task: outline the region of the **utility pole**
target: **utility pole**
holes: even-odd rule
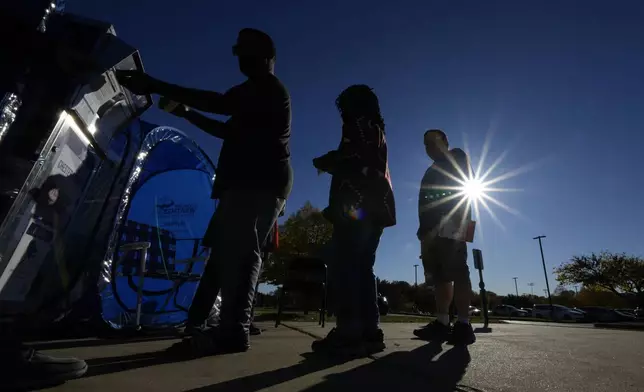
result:
[[[535,284],[533,282],[529,282],[531,283],[527,283],[529,284],[527,285],[531,287],[531,295],[534,296],[534,289],[533,289]]]
[[[417,264],[414,265],[415,281],[415,286],[417,286],[417,269],[419,265]]]
[[[514,280],[515,286],[516,295],[517,297],[519,296],[518,289],[517,281],[518,277],[513,277],[512,279]]]
[[[551,293],[549,288],[549,284],[548,277],[543,250],[542,243],[542,239],[547,237],[544,235],[539,235],[541,236],[534,237],[533,240],[538,240],[539,244],[543,267],[546,285],[546,288],[550,306],[551,314],[551,318],[554,317],[554,309],[552,301]]]

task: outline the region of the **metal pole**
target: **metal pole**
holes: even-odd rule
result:
[[[554,313],[554,307],[552,301],[551,293],[549,287],[549,283],[545,260],[543,252],[542,243],[542,238],[546,238],[545,234],[535,237],[532,239],[538,240],[539,244],[543,267],[546,285],[546,288],[548,296],[550,306],[551,314],[551,318],[555,319],[554,318],[555,314]]]
[[[414,267],[415,273],[414,271],[415,275],[415,286],[417,286],[417,269],[419,265],[417,264],[415,264]]]
[[[533,289],[535,284],[531,282],[532,283],[528,283],[528,286],[532,287],[531,288],[531,295],[534,296],[534,289]]]
[[[518,289],[517,281],[518,277],[513,277],[512,279],[514,280],[515,286],[516,295],[517,297],[519,296]]]

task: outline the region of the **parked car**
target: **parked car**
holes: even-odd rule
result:
[[[379,311],[381,316],[387,315],[389,310],[389,306],[388,301],[386,297],[379,293],[378,296],[378,305]]]
[[[635,316],[639,319],[640,319],[644,318],[644,309],[643,309],[639,307],[634,310]]]
[[[468,312],[470,316],[480,316],[482,312],[481,311],[481,310],[473,306],[469,306],[469,312]]]
[[[636,309],[627,309],[622,308],[618,309],[613,309],[617,311],[633,317],[637,318],[636,313]]]
[[[529,313],[526,311],[522,310],[510,305],[500,305],[495,307],[493,311],[493,315],[505,317],[527,317]]]
[[[579,310],[575,310],[561,305],[553,305],[554,310],[554,314],[552,316],[551,313],[550,304],[536,304],[533,306],[532,317],[539,318],[543,318],[557,320],[580,320],[584,319],[586,315],[583,311]]]
[[[575,309],[583,311],[586,315],[585,320],[589,321],[606,322],[633,321],[637,320],[636,319],[635,315],[620,311],[615,309],[611,309],[606,307],[590,306],[583,307],[575,308]]]

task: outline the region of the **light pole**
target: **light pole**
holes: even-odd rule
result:
[[[417,286],[417,269],[419,265],[417,264],[414,265],[415,282],[415,286]]]
[[[516,295],[517,297],[519,296],[518,289],[517,281],[518,277],[513,277],[512,279],[514,280],[515,286]]]
[[[529,285],[528,286],[532,287],[531,288],[531,295],[534,296],[534,293],[533,288],[535,284],[531,282],[527,284]]]
[[[545,234],[540,236],[534,237],[533,240],[538,240],[539,244],[543,267],[546,285],[546,288],[550,306],[551,313],[551,317],[554,317],[554,309],[552,301],[551,293],[550,293],[548,277],[543,251],[542,244],[542,238],[546,238]]]

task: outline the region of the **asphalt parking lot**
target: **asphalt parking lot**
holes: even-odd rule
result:
[[[91,341],[58,345],[52,353],[78,356],[88,360],[90,369],[86,377],[49,390],[53,391],[131,391],[138,390],[207,392],[230,391],[248,392],[263,391],[336,391],[357,388],[373,391],[439,391],[470,391],[485,392],[508,391],[535,391],[632,392],[644,390],[644,332],[610,330],[582,327],[517,324],[493,324],[491,333],[478,333],[478,340],[467,352],[444,345],[440,347],[412,339],[412,331],[417,325],[409,323],[383,323],[388,347],[386,351],[370,358],[339,361],[310,356],[310,345],[314,338],[324,336],[331,327],[321,328],[315,323],[291,323],[276,329],[269,324],[264,324],[265,333],[254,339],[253,348],[246,353],[183,361],[169,360],[160,353],[176,340],[160,340],[106,345]]]

